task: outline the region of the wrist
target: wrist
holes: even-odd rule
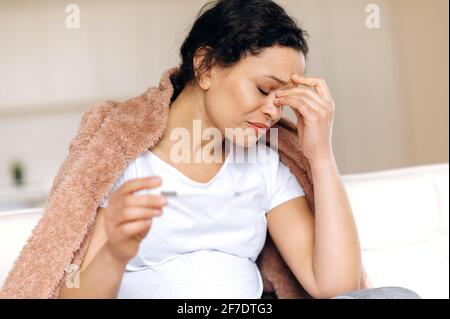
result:
[[[128,259],[122,258],[115,253],[114,254],[114,250],[111,246],[110,242],[108,240],[103,247],[102,249],[105,256],[105,257],[109,263],[110,264],[116,268],[120,269],[124,269],[125,268],[127,263],[128,263]]]
[[[336,166],[336,162],[334,156],[329,156],[329,157],[314,159],[313,159],[309,161],[311,168],[320,168],[333,166],[334,167]]]

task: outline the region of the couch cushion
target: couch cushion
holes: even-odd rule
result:
[[[2,286],[5,279],[15,260],[31,234],[32,230],[37,223],[42,213],[42,209],[28,209],[9,213],[0,213],[0,287]]]
[[[441,213],[440,231],[449,236],[449,165],[447,164],[445,165],[439,166],[429,172],[436,190]]]
[[[437,232],[427,240],[419,244],[399,246],[375,250],[363,251],[362,256],[365,268],[370,277],[373,287],[394,286],[398,286],[411,289],[417,293],[423,298],[438,298],[449,299],[449,237]]]
[[[431,177],[427,172],[430,166],[416,167],[341,176],[349,197],[357,225],[362,249],[374,249],[386,247],[419,243],[429,238],[439,227],[441,219],[441,210],[435,186]]]

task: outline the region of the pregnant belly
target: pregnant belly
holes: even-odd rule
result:
[[[195,298],[235,298],[260,299],[263,288],[262,279],[257,265],[248,259],[214,250],[202,250],[190,253],[182,254],[159,265],[151,267],[147,267],[134,271],[125,271],[120,287],[118,298],[165,298],[169,299],[176,298],[186,299]]]

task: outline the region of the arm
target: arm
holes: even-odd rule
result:
[[[104,208],[99,208],[96,219],[94,230],[90,244],[84,260],[81,266],[79,277],[80,282],[79,288],[69,288],[64,285],[60,292],[59,298],[116,298],[122,277],[125,270],[126,262],[119,260],[112,254],[107,240],[107,236],[104,227],[104,221],[103,212]]]
[[[109,203],[107,208],[99,208],[96,217],[93,234],[85,257],[80,270],[80,288],[74,288],[62,287],[59,298],[116,298],[127,262],[137,254],[140,243],[150,230],[153,217],[161,216],[163,206],[167,203],[163,197],[155,195],[138,195],[133,193],[141,190],[158,187],[161,183],[160,178],[148,177],[129,180],[109,196]]]
[[[116,298],[119,290],[120,284],[125,269],[126,263],[119,262],[111,253],[106,243],[98,252],[90,264],[82,271],[80,271],[80,288],[69,288],[65,286],[62,288],[59,297],[60,298]],[[108,272],[104,270],[108,268]]]
[[[358,236],[350,205],[335,162],[333,158],[327,161],[311,162],[311,167],[313,178],[315,206],[315,218],[310,211],[305,197],[295,198],[273,209],[267,214],[268,228],[272,238],[280,253],[293,273],[310,295],[316,298],[328,298],[349,291],[358,290],[361,271],[361,260]]]

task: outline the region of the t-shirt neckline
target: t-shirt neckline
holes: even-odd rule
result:
[[[147,149],[148,153],[154,159],[161,165],[165,167],[174,174],[189,184],[200,187],[206,187],[210,185],[220,177],[225,171],[229,163],[231,155],[231,150],[229,150],[221,167],[219,171],[207,182],[201,182],[195,181],[190,178],[173,166],[165,161],[157,155],[150,149]]]

